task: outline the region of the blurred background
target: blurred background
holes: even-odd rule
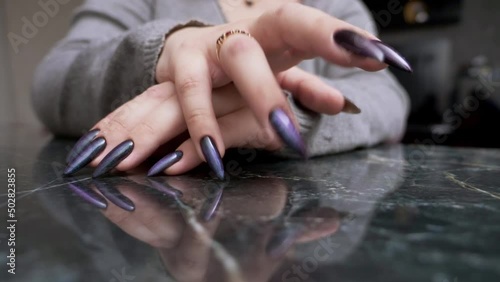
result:
[[[499,147],[500,140],[492,136],[496,120],[500,115],[500,99],[497,92],[500,85],[500,53],[498,49],[500,41],[500,16],[500,1],[486,0],[364,0],[377,23],[383,40],[397,47],[414,66],[414,74],[410,76],[394,71],[394,73],[409,92],[412,100],[412,110],[404,142],[437,145]],[[54,0],[58,7],[57,12],[51,15],[46,13],[39,3],[50,0],[0,0],[0,107],[0,118],[12,124],[43,129],[31,109],[30,98],[31,79],[36,66],[56,41],[64,35],[69,26],[72,11],[83,0]],[[27,33],[27,22],[34,23],[36,31]]]

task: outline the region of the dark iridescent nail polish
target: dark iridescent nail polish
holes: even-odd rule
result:
[[[164,157],[160,160],[154,164],[148,172],[147,176],[150,177],[158,174],[162,172],[166,169],[178,162],[182,157],[184,152],[180,151],[176,151],[174,152],[169,154]]]
[[[106,209],[107,207],[107,203],[105,199],[91,189],[87,187],[82,186],[77,183],[68,183],[68,188],[83,199],[84,200],[94,206],[101,209]]]
[[[306,148],[302,138],[299,132],[292,121],[284,111],[280,109],[274,109],[270,114],[269,119],[271,124],[281,139],[284,143],[303,157],[306,158],[307,156]]]
[[[209,166],[219,179],[223,180],[225,172],[221,156],[211,137],[206,136],[201,139],[200,143],[202,151],[206,161]]]
[[[411,67],[407,61],[396,51],[395,50],[384,43],[379,41],[373,41],[373,43],[380,48],[380,49],[384,54],[384,62],[389,65],[406,72],[412,73],[413,71]]]
[[[83,149],[68,165],[62,175],[67,176],[73,174],[83,168],[93,160],[105,149],[106,145],[106,140],[102,137],[100,137],[91,142],[88,146]]]
[[[135,205],[129,198],[125,196],[116,189],[112,184],[104,182],[104,181],[97,180],[93,180],[93,182],[98,190],[110,201],[114,204],[123,209],[127,211],[134,211],[135,209]]]
[[[224,189],[221,187],[217,185],[217,187],[215,187],[215,191],[213,191],[205,201],[203,205],[200,210],[200,217],[206,222],[210,221],[214,216],[216,213],[218,206],[220,205]]]
[[[107,173],[114,168],[129,155],[133,151],[134,145],[133,140],[128,140],[123,142],[117,146],[107,154],[97,167],[92,175],[92,177],[96,178],[103,175]]]
[[[361,111],[352,101],[345,97],[344,96],[345,103],[344,101],[344,106],[342,110],[342,112],[352,114],[357,114],[361,113]]]
[[[166,195],[175,199],[177,198],[181,198],[183,195],[183,193],[179,190],[172,187],[164,183],[161,183],[157,181],[150,179],[148,179],[148,180],[154,189],[155,189]]]
[[[384,54],[382,50],[372,41],[357,33],[350,30],[340,30],[334,34],[333,38],[336,43],[345,49],[355,54],[360,56],[372,58],[381,62],[385,61],[384,60]]]
[[[281,257],[286,254],[286,253],[295,242],[302,232],[302,228],[294,226],[289,226],[287,227],[283,227],[277,230],[270,240],[266,247],[266,253],[271,257],[276,259]]]
[[[93,129],[81,137],[75,144],[71,150],[68,154],[66,159],[66,163],[70,163],[90,142],[99,134],[100,130],[98,129]]]

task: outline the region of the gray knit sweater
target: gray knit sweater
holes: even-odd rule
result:
[[[166,34],[174,26],[196,20],[209,24],[221,24],[226,21],[217,0],[87,0],[75,13],[70,32],[52,50],[38,67],[35,76],[33,88],[33,103],[38,116],[55,135],[79,136],[110,112],[154,84],[155,67]],[[319,115],[302,110],[291,102],[295,114],[299,122],[311,156],[315,156],[371,146],[384,142],[398,142],[404,132],[409,106],[407,94],[387,70],[373,73],[354,68],[344,68],[330,64],[319,58],[302,62],[299,66],[304,70],[322,77],[326,82],[339,90],[361,108],[362,113],[358,115],[339,114],[334,116]],[[376,33],[374,24],[367,10],[360,2],[352,0],[306,0],[302,3],[322,10],[342,20]]]

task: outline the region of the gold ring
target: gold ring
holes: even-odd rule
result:
[[[230,36],[236,34],[241,34],[245,35],[249,37],[252,37],[251,34],[243,30],[238,29],[234,29],[226,32],[219,37],[216,42],[216,51],[217,59],[220,60],[220,55],[219,55],[221,47],[225,40]]]

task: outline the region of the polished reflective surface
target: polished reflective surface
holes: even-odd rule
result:
[[[61,177],[67,153],[75,141],[31,136],[29,138],[6,138],[1,145],[2,171],[14,166],[17,180],[16,276],[6,274],[6,229],[0,230],[2,271],[0,281],[327,281],[499,281],[500,275],[500,150],[456,149],[443,147],[387,146],[303,161],[256,158],[253,151],[237,151],[225,157],[227,180],[223,182],[216,179],[205,166],[187,175],[171,177],[161,176],[149,178],[145,176],[152,163],[126,174],[113,172],[108,176],[95,180],[91,179],[92,169],[86,168],[69,178]],[[6,191],[2,190],[0,201],[2,215],[6,213]]]

